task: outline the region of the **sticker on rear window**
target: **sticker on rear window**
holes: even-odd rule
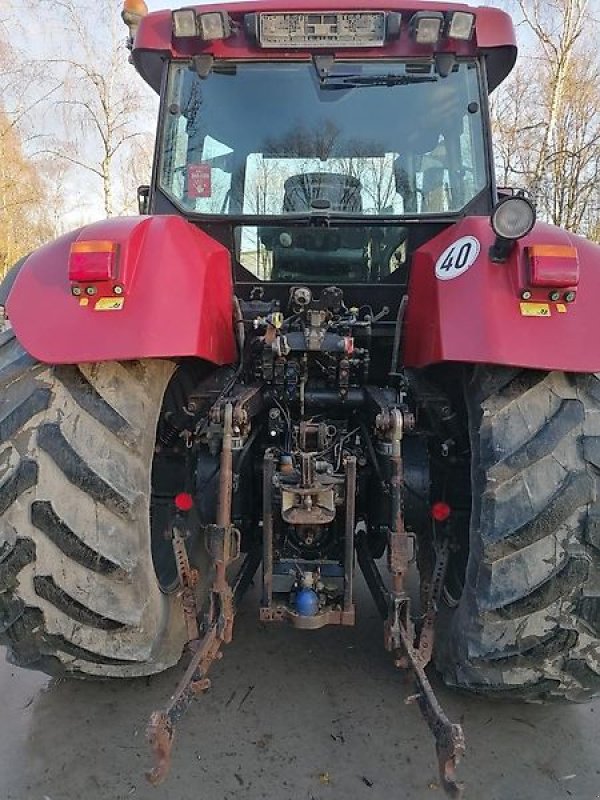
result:
[[[438,259],[435,268],[435,275],[440,280],[449,280],[457,277],[465,273],[473,264],[477,258],[480,252],[480,244],[479,240],[471,236],[466,236],[459,239],[448,247],[444,251]]]
[[[212,174],[211,165],[204,163],[190,164],[187,169],[187,193],[189,198],[194,199],[211,197],[212,193]]]

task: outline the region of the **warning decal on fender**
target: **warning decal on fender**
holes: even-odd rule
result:
[[[524,302],[520,302],[520,311],[523,316],[546,317],[550,317],[551,315],[550,305],[546,303]]]
[[[465,273],[473,264],[477,258],[481,249],[479,240],[471,236],[466,236],[459,239],[448,247],[444,251],[438,259],[435,266],[435,275],[440,280],[451,280]]]
[[[95,305],[95,311],[111,311],[122,310],[124,305],[124,297],[106,297],[98,300]]]

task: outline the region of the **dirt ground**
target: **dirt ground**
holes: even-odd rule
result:
[[[143,774],[150,761],[143,737],[149,711],[165,703],[176,681],[177,669],[153,679],[112,683],[62,682],[0,664],[0,800],[283,800],[444,800],[437,781],[433,743],[416,707],[403,704],[411,689],[394,669],[381,644],[381,624],[370,599],[361,591],[358,624],[357,629],[301,632],[285,627],[266,627],[257,621],[257,596],[249,594],[237,618],[235,639],[213,671],[213,690],[195,705],[180,727],[170,780],[158,790],[146,785]],[[600,700],[585,706],[542,706],[498,705],[440,690],[439,695],[451,718],[463,721],[468,749],[459,772],[467,787],[465,800],[594,800],[600,797]]]

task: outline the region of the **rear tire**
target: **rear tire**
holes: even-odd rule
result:
[[[180,598],[161,593],[152,562],[150,522],[151,475],[157,424],[164,393],[176,365],[159,360],[55,367],[39,364],[22,349],[10,331],[0,334],[0,643],[6,644],[11,663],[59,675],[132,677],[160,672],[179,661],[186,636]]]
[[[480,367],[475,369],[466,391],[472,459],[471,479],[472,501],[469,553],[463,592],[456,610],[446,609],[440,614],[436,663],[449,685],[489,695],[532,700],[559,698],[586,700],[600,692],[600,436],[600,381],[597,375],[573,375]]]

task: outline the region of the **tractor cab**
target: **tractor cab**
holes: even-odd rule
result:
[[[234,258],[236,282],[381,284],[406,283],[411,256],[415,248],[466,214],[489,215],[497,199],[491,167],[487,94],[511,69],[516,54],[511,22],[498,10],[413,3],[403,9],[368,10],[346,0],[343,10],[329,13],[267,9],[257,3],[223,6],[217,11],[202,7],[155,13],[132,29],[133,62],[145,79],[163,95],[150,208],[151,213],[180,213],[227,246]]]

